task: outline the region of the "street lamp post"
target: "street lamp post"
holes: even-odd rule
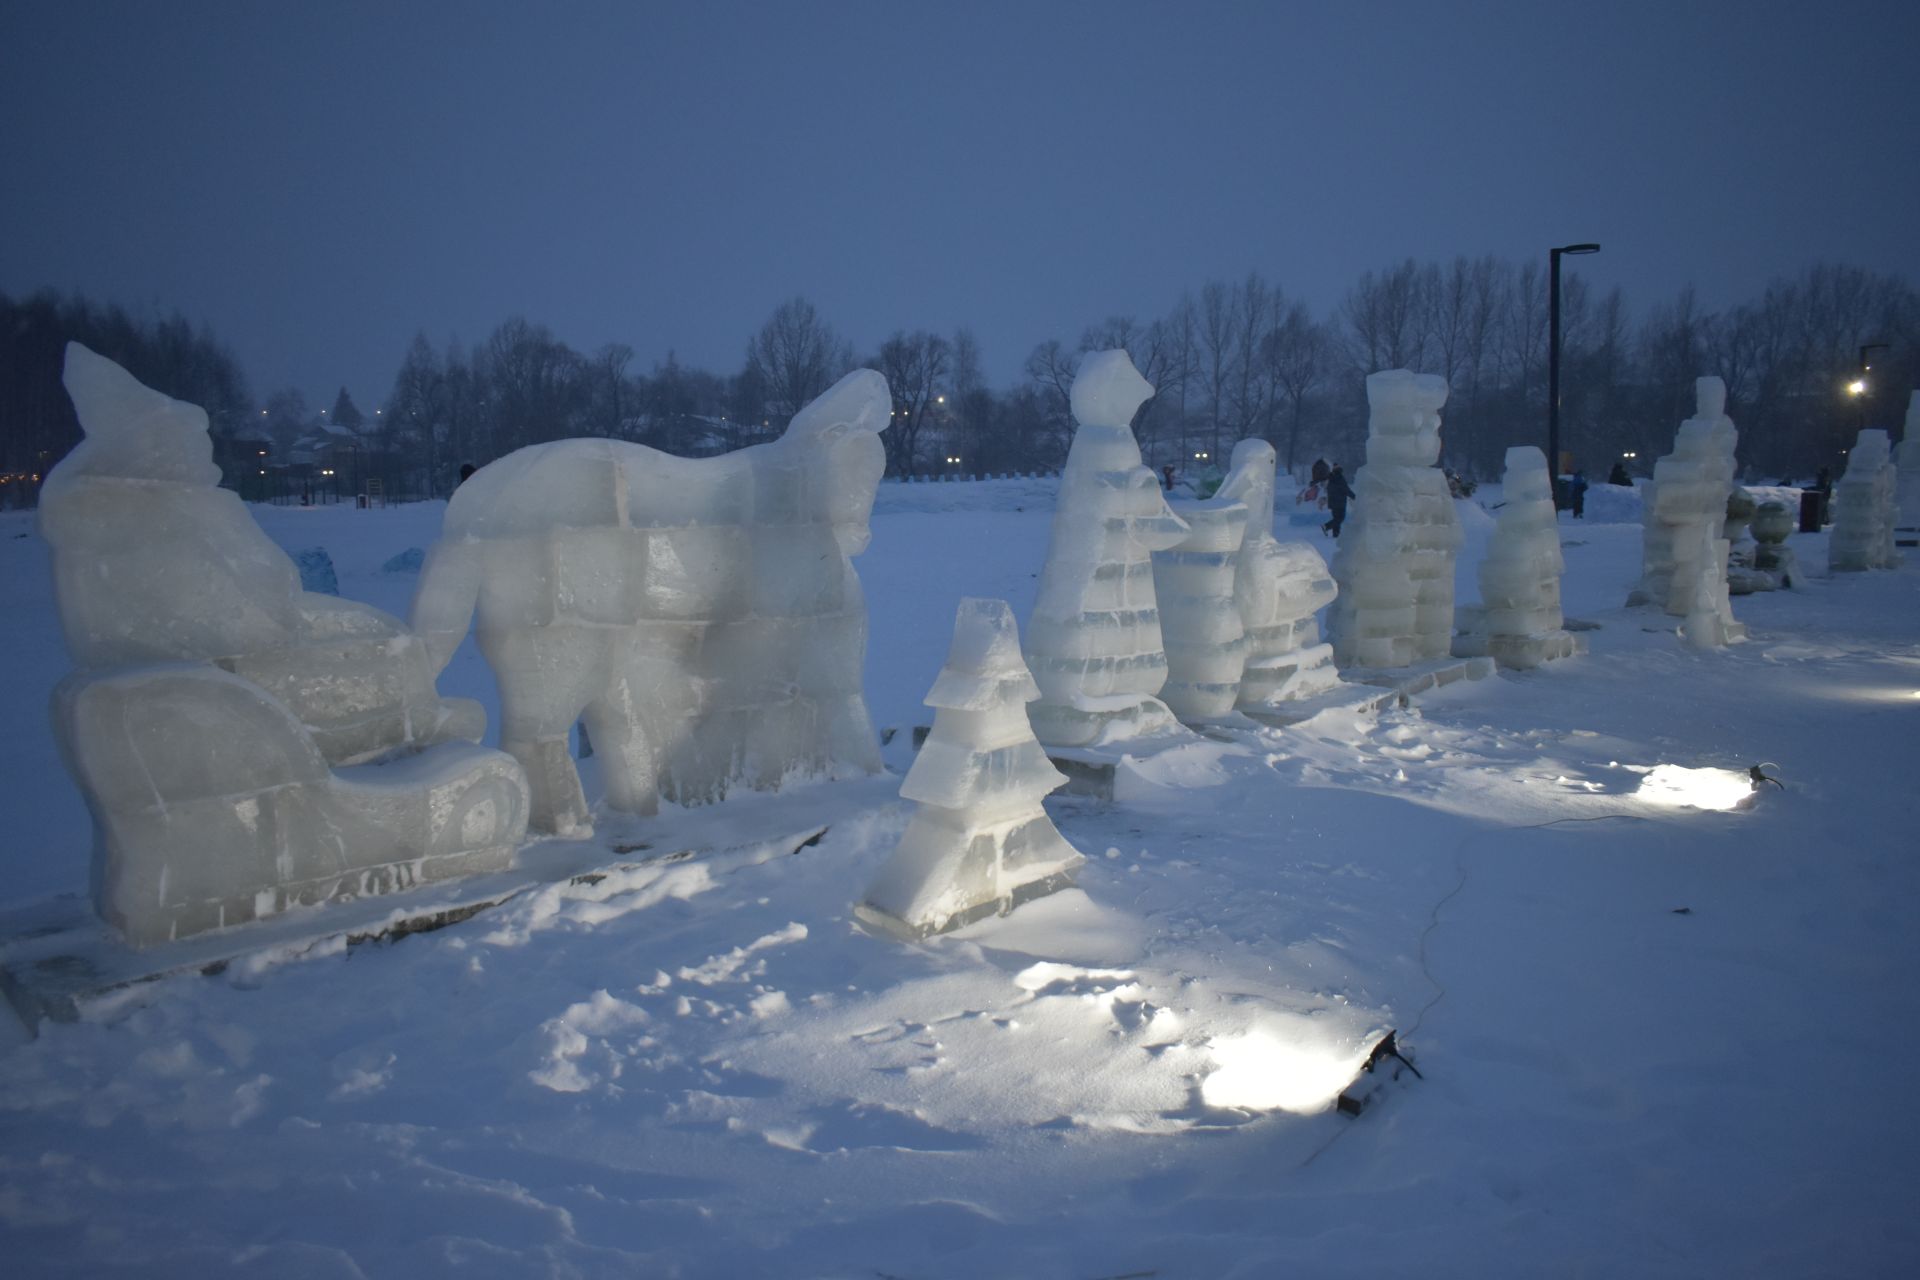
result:
[[[1548,463],[1556,511],[1565,505],[1560,477],[1559,411],[1560,407],[1559,368],[1561,337],[1561,256],[1569,254],[1576,255],[1596,253],[1602,247],[1596,243],[1583,243],[1550,248],[1550,301]]]

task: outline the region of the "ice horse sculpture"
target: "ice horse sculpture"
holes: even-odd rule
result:
[[[733,787],[774,788],[787,776],[878,772],[878,744],[861,691],[868,616],[852,561],[870,541],[869,516],[885,458],[877,433],[890,421],[891,397],[880,373],[851,373],[796,415],[781,439],[712,458],[687,459],[618,439],[566,440],[527,447],[481,468],[455,491],[415,596],[412,622],[431,647],[435,671],[449,660],[476,616],[479,648],[496,675],[502,698],[502,745],[528,770],[535,828],[568,835],[590,831],[589,809],[567,745],[571,728],[584,714],[613,810],[652,814],[661,796],[683,804],[719,800]]]
[[[1239,441],[1232,453],[1229,473],[1215,497],[1244,504],[1248,511],[1246,533],[1236,558],[1233,591],[1246,639],[1245,660],[1236,703],[1242,710],[1254,710],[1325,693],[1340,684],[1331,646],[1320,641],[1316,612],[1333,601],[1339,592],[1321,556],[1308,542],[1279,543],[1272,534],[1275,500],[1276,455],[1273,447],[1262,439]]]
[[[1168,675],[1154,584],[1151,553],[1173,547],[1189,530],[1167,505],[1154,474],[1144,466],[1130,424],[1135,411],[1155,392],[1120,349],[1086,355],[1070,392],[1071,409],[1078,425],[1063,474],[1033,618],[1028,628],[1026,658],[1042,696],[1029,710],[1039,740],[1053,746],[1099,746],[1163,732],[1176,726],[1171,710],[1156,697]]]
[[[1370,410],[1367,461],[1355,476],[1355,507],[1333,557],[1332,572],[1341,589],[1330,616],[1335,658],[1341,667],[1395,668],[1446,657],[1450,654],[1454,625],[1454,562],[1462,537],[1446,477],[1438,467],[1440,411],[1449,391],[1445,379],[1401,369],[1370,374],[1366,381]]]
[[[1462,631],[1452,647],[1456,656],[1491,656],[1504,668],[1527,669],[1579,652],[1579,639],[1563,629],[1559,582],[1564,565],[1551,486],[1544,454],[1538,447],[1522,446],[1507,450],[1503,484],[1505,499],[1477,575],[1482,600],[1478,609],[1461,609]]]
[[[485,725],[479,704],[436,697],[426,649],[397,620],[367,606],[301,591],[294,563],[257,527],[236,495],[219,487],[204,411],[147,388],[111,361],[70,343],[63,375],[86,438],[46,477],[38,520],[50,548],[61,626],[77,668],[55,690],[51,715],[64,760],[87,801],[97,831],[91,878],[96,908],[138,946],[155,943],[309,904],[507,866],[526,828],[526,782],[510,757],[451,739],[478,737]],[[417,752],[378,767],[342,767]]]
[[[1725,411],[1725,386],[1717,376],[1696,379],[1696,415],[1681,424],[1671,453],[1659,459],[1643,495],[1643,576],[1639,587],[1630,595],[1628,604],[1654,603],[1682,619],[1681,635],[1697,647],[1714,647],[1745,640],[1746,628],[1732,617],[1727,583],[1728,541],[1721,536],[1734,474],[1737,431]]]
[[[1848,466],[1836,488],[1834,522],[1829,545],[1829,570],[1835,572],[1896,568],[1900,559],[1895,549],[1896,497],[1897,476],[1886,431],[1876,429],[1862,430],[1848,456]]]
[[[1004,601],[971,598],[960,601],[949,658],[924,701],[936,710],[933,727],[902,784],[900,795],[918,805],[895,852],[866,896],[858,914],[889,930],[918,937],[943,932],[1065,886],[1085,858],[1059,834],[1042,808],[1041,799],[1067,780],[1049,761],[1028,723],[1027,706],[1040,692],[1022,659],[1015,620]]]

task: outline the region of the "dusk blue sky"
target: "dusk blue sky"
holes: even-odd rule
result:
[[[1489,252],[1515,261],[1574,240],[1605,245],[1578,267],[1597,288],[1621,286],[1637,310],[1693,284],[1708,307],[1736,302],[1820,259],[1920,277],[1919,3],[1170,3],[543,3],[0,2],[0,289],[18,296],[43,286],[207,322],[239,357],[257,395],[291,384],[324,405],[343,382],[364,407],[381,402],[413,332],[475,343],[511,314],[545,324],[580,351],[624,341],[644,371],[674,348],[685,363],[734,372],[749,337],[782,299],[801,293],[862,353],[897,328],[973,328],[995,384],[1011,383],[1032,346],[1116,314],[1157,317],[1203,281],[1258,271],[1324,316],[1365,269]]]

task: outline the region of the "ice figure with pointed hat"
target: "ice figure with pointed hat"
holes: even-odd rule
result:
[[[1041,799],[1067,781],[1050,763],[1028,720],[1027,706],[1040,692],[1023,661],[1014,617],[1004,601],[971,598],[960,601],[949,657],[924,702],[935,709],[934,725],[901,786],[901,795],[917,806],[901,841],[862,903],[859,913],[890,930],[919,937],[942,932],[1063,887],[1084,859],[1057,831],[1043,809]]]
[[[1403,369],[1371,373],[1366,382],[1370,409],[1367,459],[1355,479],[1354,515],[1348,519],[1331,565],[1340,590],[1330,617],[1335,656],[1341,667],[1396,668],[1445,657],[1450,653],[1454,626],[1453,568],[1462,537],[1446,476],[1437,466],[1440,448],[1440,414],[1449,390],[1444,378]]]
[[[1564,565],[1553,498],[1544,452],[1535,446],[1519,446],[1507,450],[1503,485],[1505,498],[1477,576],[1482,600],[1478,608],[1460,610],[1461,632],[1453,646],[1455,656],[1492,656],[1501,667],[1525,670],[1581,651],[1579,639],[1563,628],[1559,581]]]
[[[1230,470],[1215,498],[1244,504],[1248,510],[1247,528],[1235,561],[1233,592],[1245,636],[1245,659],[1237,699],[1239,708],[1256,710],[1325,693],[1342,683],[1334,666],[1332,645],[1321,642],[1316,613],[1334,600],[1339,592],[1319,552],[1301,541],[1278,542],[1272,534],[1275,500],[1276,455],[1272,446],[1260,438],[1240,441],[1232,451]]]
[[[1071,390],[1071,407],[1078,425],[1064,470],[1035,608],[1026,639],[1027,661],[1042,696],[1030,710],[1039,739],[1054,746],[1098,746],[1175,729],[1173,712],[1156,697],[1168,675],[1154,584],[1151,553],[1177,544],[1189,530],[1167,505],[1156,477],[1144,465],[1130,425],[1136,409],[1155,393],[1122,349],[1087,354]]]
[[[650,815],[662,797],[681,803],[716,802],[737,787],[773,789],[790,777],[877,773],[881,759],[861,687],[868,617],[853,558],[868,545],[870,512],[885,460],[878,433],[889,424],[892,400],[882,374],[859,369],[802,409],[779,439],[713,458],[681,458],[624,440],[564,440],[523,448],[482,468],[462,484],[448,504],[441,541],[430,552],[413,605],[414,624],[443,666],[472,625],[502,692],[502,745],[528,769],[535,829],[577,835],[591,829],[588,805],[567,744],[572,727],[584,714],[601,767],[610,809]]]
[[[1721,379],[1709,376],[1696,379],[1696,414],[1680,425],[1672,452],[1656,461],[1653,477],[1643,492],[1643,575],[1628,604],[1653,603],[1684,619],[1680,634],[1696,647],[1713,647],[1745,640],[1746,628],[1732,617],[1727,583],[1728,541],[1721,535],[1733,481],[1738,433],[1725,411],[1725,386]]]
[[[1905,421],[1902,441],[1895,450],[1896,466],[1896,546],[1920,546],[1920,389],[1911,393]]]
[[[301,591],[297,567],[256,525],[235,493],[219,488],[204,411],[145,387],[115,363],[70,343],[64,377],[86,437],[48,476],[41,494],[40,528],[52,551],[54,584],[63,632],[77,668],[54,692],[53,723],[65,762],[86,800],[97,830],[91,881],[96,907],[139,946],[310,904],[506,866],[526,826],[526,780],[510,757],[453,740],[479,738],[485,718],[477,703],[438,698],[426,647],[395,619],[362,604]]]
[[[1870,429],[1861,431],[1848,455],[1848,467],[1835,489],[1835,512],[1829,547],[1829,570],[1836,572],[1897,568],[1900,558],[1895,548],[1895,526],[1897,518],[1897,476],[1886,431]]]

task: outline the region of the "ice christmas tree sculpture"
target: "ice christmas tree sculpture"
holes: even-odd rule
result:
[[[1318,551],[1305,542],[1279,543],[1272,534],[1275,497],[1276,455],[1271,445],[1260,439],[1245,439],[1234,447],[1229,472],[1216,497],[1244,504],[1248,511],[1246,530],[1235,564],[1233,593],[1245,634],[1245,660],[1236,703],[1242,710],[1254,710],[1327,692],[1340,684],[1331,646],[1321,642],[1316,613],[1334,600],[1339,591]]]
[[[924,702],[936,710],[933,726],[901,787],[901,795],[918,806],[896,850],[863,901],[860,914],[893,931],[922,936],[942,932],[1064,886],[1084,858],[1055,830],[1040,800],[1067,780],[1049,762],[1028,721],[1027,706],[1040,692],[1022,659],[1015,620],[1004,601],[968,598],[960,603],[949,657]]]
[[[1130,425],[1134,412],[1155,393],[1121,349],[1086,355],[1071,391],[1071,408],[1078,425],[1063,474],[1035,609],[1027,634],[1027,661],[1042,696],[1031,709],[1032,725],[1042,741],[1055,746],[1098,746],[1168,730],[1176,725],[1171,711],[1156,697],[1168,675],[1151,564],[1152,552],[1174,546],[1189,529],[1168,507],[1154,474],[1144,466]]]
[[[1342,667],[1395,668],[1446,657],[1450,653],[1454,620],[1453,575],[1461,534],[1446,476],[1438,469],[1440,410],[1449,392],[1445,379],[1401,369],[1374,373],[1366,379],[1370,410],[1367,461],[1356,475],[1354,508],[1333,558],[1332,571],[1341,591],[1330,614],[1335,658]]]
[[[1457,656],[1491,656],[1503,667],[1525,670],[1578,652],[1578,639],[1564,630],[1559,588],[1563,562],[1552,491],[1544,454],[1537,447],[1525,446],[1507,450],[1504,477],[1505,501],[1477,574],[1482,602],[1476,610],[1462,610],[1464,626],[1453,647]]]
[[[1848,457],[1848,466],[1836,488],[1834,522],[1829,545],[1830,570],[1836,572],[1895,568],[1899,562],[1894,539],[1897,478],[1886,431],[1872,429],[1861,431]]]
[[[1713,647],[1745,640],[1746,629],[1732,617],[1726,576],[1729,544],[1721,534],[1733,481],[1737,432],[1724,411],[1726,388],[1719,377],[1696,379],[1697,414],[1680,425],[1673,451],[1656,462],[1652,481],[1645,487],[1643,513],[1643,577],[1628,603],[1653,603],[1684,619],[1680,633],[1694,646]]]
[[[1905,422],[1902,443],[1896,448],[1896,546],[1920,546],[1920,390],[1912,392]]]

